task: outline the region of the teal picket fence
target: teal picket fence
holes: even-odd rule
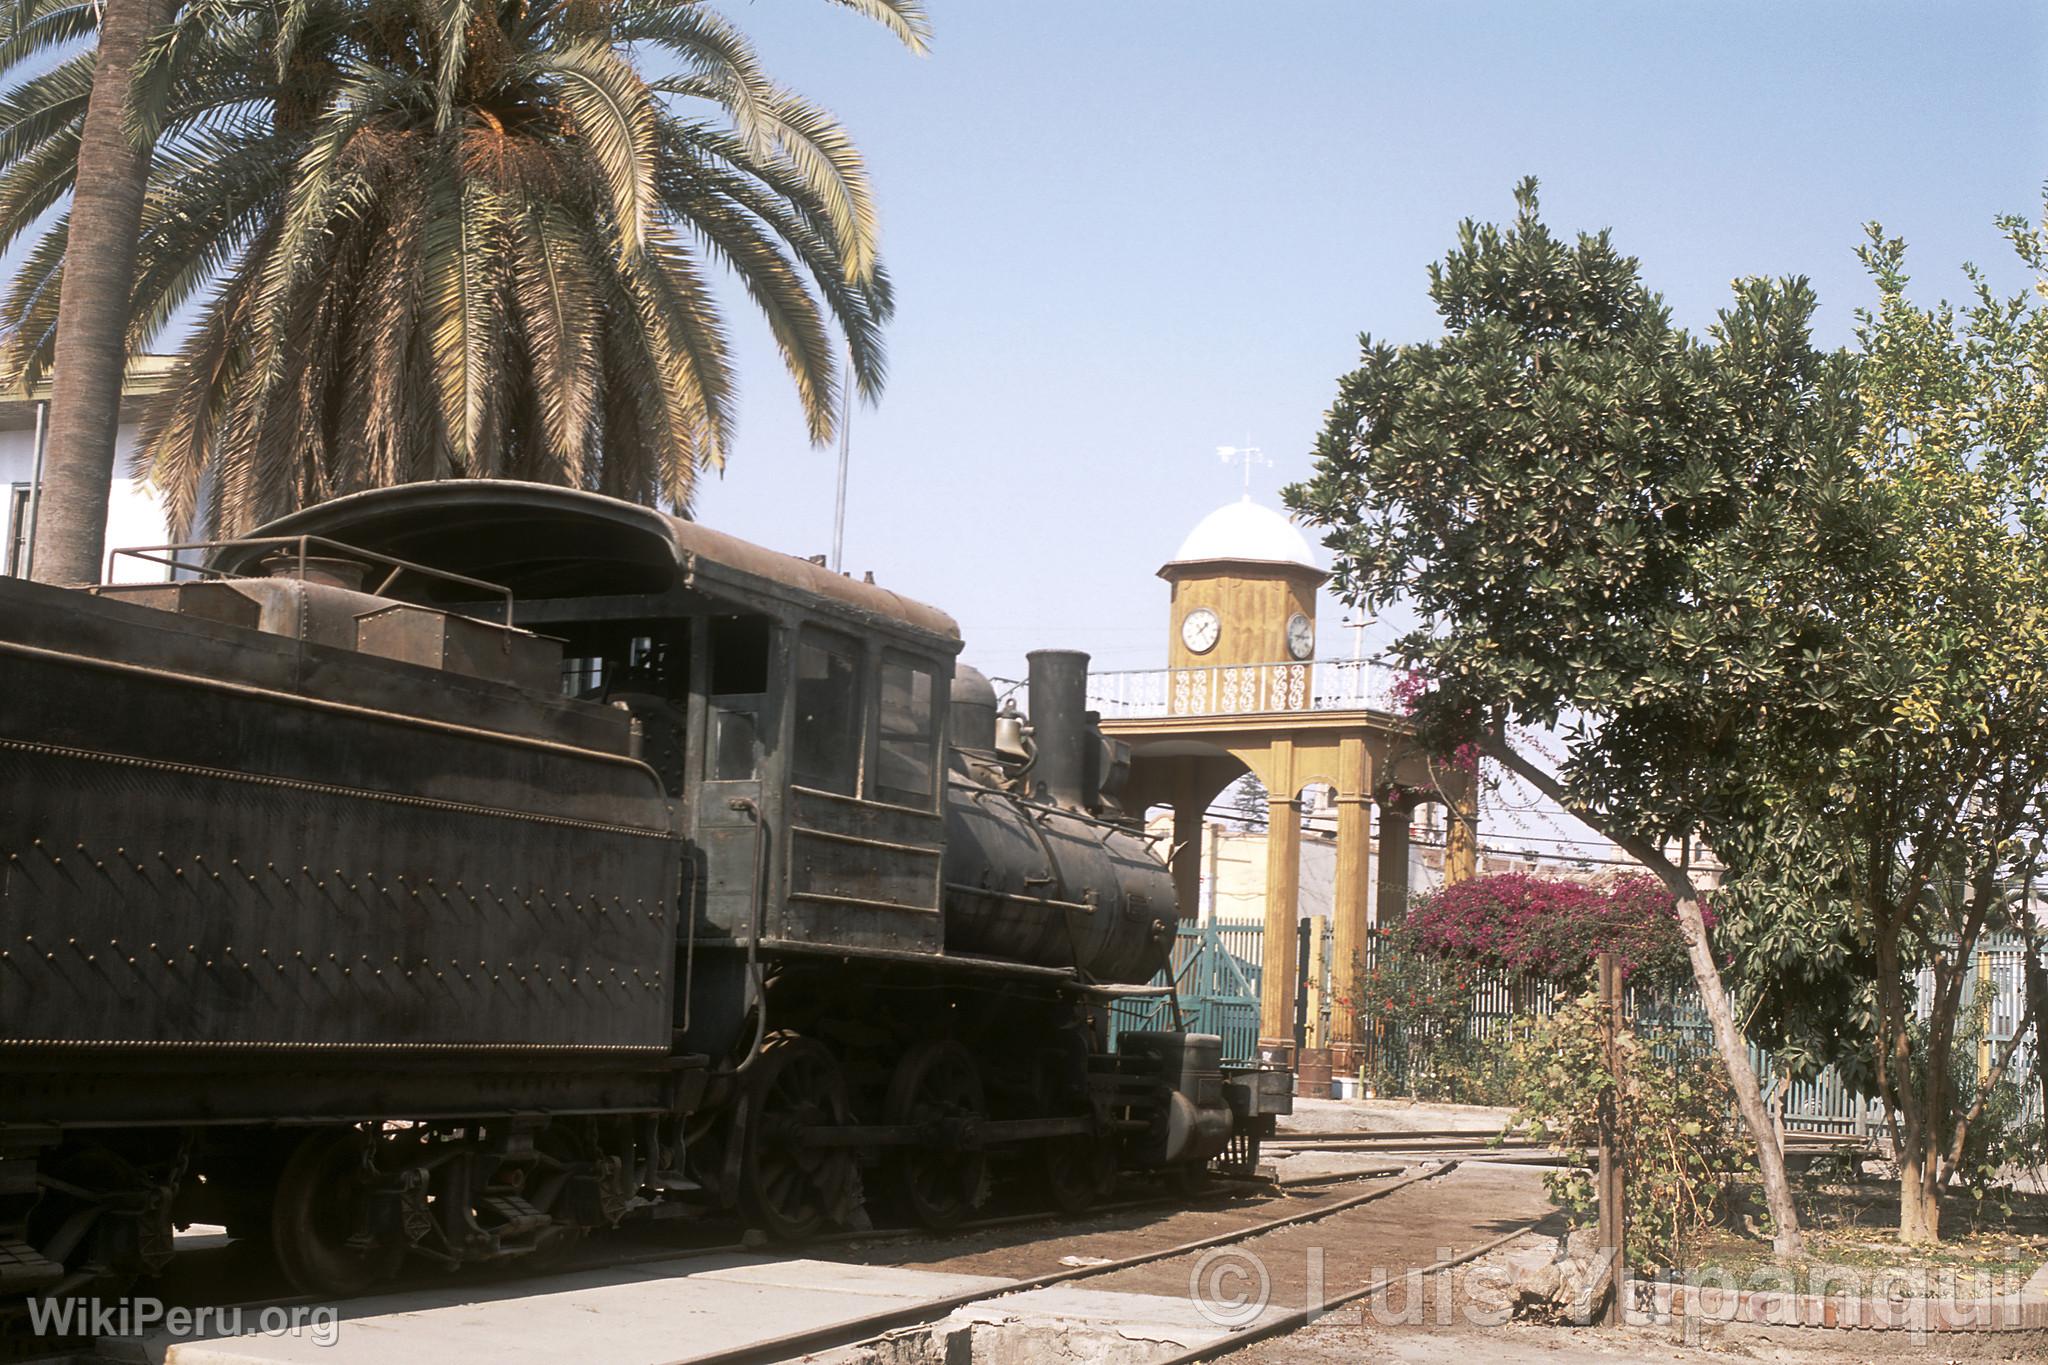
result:
[[[1221,1036],[1225,1061],[1252,1060],[1257,1044],[1263,935],[1263,922],[1220,920],[1202,924],[1184,922],[1178,927],[1168,967],[1154,980],[1156,985],[1171,985],[1175,993],[1169,997],[1141,997],[1116,1002],[1111,1009],[1112,1039],[1125,1031],[1175,1028],[1175,1002],[1180,1009],[1181,1028]]]
[[[1186,1029],[1222,1036],[1226,1061],[1250,1060],[1256,1052],[1264,935],[1261,920],[1219,920],[1179,925],[1169,964],[1154,983],[1174,987],[1174,995],[1123,1000],[1112,1007],[1112,1037],[1128,1029],[1176,1028],[1175,1006]],[[1749,1052],[1771,1106],[1788,1130],[1863,1134],[1879,1132],[1883,1125],[1882,1107],[1874,1097],[1857,1091],[1832,1067],[1811,1078],[1787,1077],[1768,1050],[1752,1045]],[[1982,938],[1965,991],[1964,1013],[1971,1018],[1989,990],[1983,1033],[1984,1050],[1995,1057],[2024,1021],[2025,943],[2016,933]],[[1544,1017],[1556,1009],[1564,996],[1556,988],[1484,977],[1474,995],[1468,1027],[1472,1038],[1502,1037],[1515,1017]],[[1629,998],[1628,1011],[1640,1028],[1694,1035],[1702,1045],[1711,1045],[1711,1027],[1697,999],[1688,994],[1664,998]],[[1328,920],[1306,919],[1297,946],[1297,964],[1308,963],[1308,934],[1324,934],[1322,989],[1313,994],[1323,1005],[1316,1036],[1328,1037],[1330,946]],[[2028,1039],[2020,1040],[2010,1064],[2010,1075],[2026,1075],[2032,1064]],[[2039,1118],[2040,1088],[2028,1086],[2023,1098],[2025,1119]],[[1297,1037],[1305,1031],[1308,990],[1297,988]],[[1918,993],[1923,1013],[1932,975],[1923,971]],[[1305,965],[1298,965],[1298,988],[1307,986]],[[1360,1043],[1371,1048],[1376,1041],[1369,1032]]]

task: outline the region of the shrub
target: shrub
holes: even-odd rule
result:
[[[1611,952],[1634,984],[1657,986],[1689,979],[1690,971],[1672,897],[1656,879],[1641,875],[1622,876],[1605,889],[1575,882],[1511,873],[1478,878],[1443,888],[1420,901],[1408,917],[1422,949],[1438,956],[1563,983],[1584,981],[1600,952]]]
[[[1686,1241],[1725,1216],[1734,1179],[1749,1168],[1746,1143],[1734,1120],[1731,1094],[1717,1057],[1696,1035],[1653,1027],[1641,1033],[1626,1029],[1618,1042],[1617,1136],[1625,1173],[1629,1264],[1650,1271],[1680,1265]],[[1602,1104],[1610,1086],[1599,1001],[1589,993],[1574,1000],[1513,1044],[1516,1120],[1529,1125],[1532,1137],[1549,1141],[1565,1154],[1565,1168],[1546,1175],[1548,1190],[1578,1225],[1593,1222],[1598,1208],[1594,1166]]]

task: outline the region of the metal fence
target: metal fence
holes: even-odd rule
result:
[[[1149,997],[1117,1001],[1111,1008],[1113,1037],[1126,1031],[1175,1028],[1174,1005],[1177,999],[1185,1028],[1222,1037],[1225,1060],[1243,1061],[1255,1056],[1258,1033],[1263,931],[1263,921],[1218,920],[1205,924],[1183,922],[1178,928],[1168,968],[1158,977],[1158,984],[1173,984],[1174,998]]]
[[[1227,1060],[1251,1059],[1257,1045],[1264,934],[1260,920],[1218,920],[1179,925],[1168,970],[1157,980],[1173,985],[1187,1029],[1221,1035]],[[1787,1130],[1864,1134],[1880,1132],[1885,1123],[1881,1102],[1850,1087],[1833,1067],[1807,1079],[1788,1078],[1769,1051],[1752,1043],[1749,1053],[1771,1108]],[[2016,933],[1983,937],[1964,991],[1963,1017],[1972,1018],[1981,999],[1988,1004],[1982,1036],[1976,1040],[1979,1068],[1988,1065],[2024,1020],[2024,942]],[[1546,1018],[1560,1006],[1567,993],[1549,983],[1512,980],[1503,973],[1481,973],[1466,1021],[1466,1038],[1503,1042],[1515,1018]],[[1304,918],[1297,950],[1296,1035],[1311,1045],[1329,1038],[1333,957],[1330,921]],[[1690,1035],[1711,1046],[1711,1025],[1696,997],[1631,994],[1626,1007],[1639,1028]],[[1148,998],[1118,1002],[1112,1009],[1112,1030],[1175,1028],[1172,998]],[[1383,1071],[1379,1030],[1361,1027],[1358,1043],[1369,1070]],[[2020,1040],[2008,1074],[2026,1076],[2032,1064],[2030,1039]],[[2037,1084],[2023,1091],[2023,1119],[2039,1118],[2040,1090]],[[1922,969],[1917,994],[1923,1019],[1933,982],[1931,970]],[[1380,941],[1369,936],[1366,951],[1369,966]],[[1321,951],[1313,950],[1311,934],[1322,936]],[[1318,980],[1310,981],[1310,963],[1318,969]]]
[[[1229,715],[1322,710],[1399,711],[1397,691],[1403,673],[1379,660],[1318,660],[1090,673],[1087,704],[1107,718]]]

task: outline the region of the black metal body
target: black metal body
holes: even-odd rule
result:
[[[526,1253],[552,1225],[615,1219],[630,1189],[705,1188],[720,1202],[745,1201],[748,1073],[838,1059],[847,1093],[835,1128],[806,1130],[819,1148],[1114,1139],[1157,1161],[1170,1114],[1179,1153],[1190,1101],[1213,1127],[1217,1097],[1170,1098],[1193,1083],[1160,1047],[1127,1065],[1106,1054],[1105,1002],[1150,980],[1166,959],[1177,911],[1164,861],[1109,805],[1100,733],[1070,704],[1041,736],[1039,787],[994,752],[946,743],[957,630],[940,612],[694,525],[593,495],[508,483],[412,485],[317,506],[213,554],[214,580],[77,593],[0,579],[0,1173],[109,1144],[177,1201],[187,1165],[216,1172],[208,1199],[243,1212],[348,1157],[329,1148],[286,1162],[274,1126],[404,1120],[376,1216],[443,1261]],[[311,545],[348,547],[381,567],[375,591],[311,569]],[[976,1114],[937,1125],[897,1063],[924,1045],[919,1071]],[[0,1242],[37,1242],[34,1186],[0,1187]],[[1056,656],[1062,674],[1085,680],[1085,656]]]

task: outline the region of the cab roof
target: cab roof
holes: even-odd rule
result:
[[[215,550],[211,567],[231,573],[260,574],[259,561],[277,548],[255,540],[310,535],[508,587],[518,599],[665,593],[677,587],[693,587],[724,599],[759,594],[812,599],[833,614],[888,622],[958,649],[960,637],[954,618],[934,607],[800,559],[644,506],[590,492],[512,480],[472,479],[412,483],[347,495],[285,516]]]

